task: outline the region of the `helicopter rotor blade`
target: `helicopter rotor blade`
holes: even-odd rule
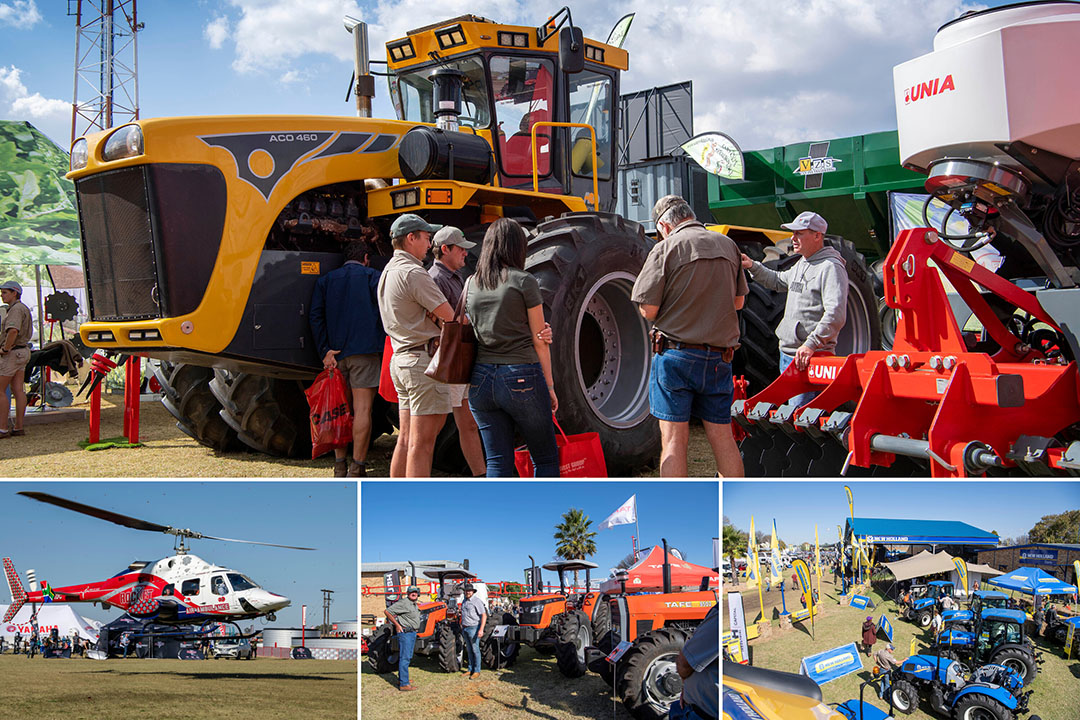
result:
[[[155,532],[167,532],[171,527],[134,518],[44,493],[38,492],[20,491],[19,494],[41,502],[51,504],[100,519],[133,529]]]
[[[189,536],[199,539],[209,539],[222,541],[235,542],[292,549],[313,551],[317,548],[304,547],[262,542],[228,538],[207,535],[196,533]]]

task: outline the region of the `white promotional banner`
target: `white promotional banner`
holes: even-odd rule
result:
[[[70,605],[62,604],[47,604],[39,606],[37,619],[38,629],[41,636],[46,636],[55,628],[61,637],[69,637],[76,633],[85,640],[96,642],[99,634],[97,621],[90,621],[78,615]],[[7,642],[12,642],[16,633],[28,639],[32,633],[31,618],[32,608],[26,604],[9,622],[0,624],[0,636],[5,637]],[[0,617],[7,609],[8,605],[0,605]]]
[[[637,518],[636,513],[636,494],[631,496],[628,500],[606,519],[600,525],[598,530],[608,529],[616,525],[629,524],[636,522]]]
[[[729,617],[729,626],[732,631],[738,637],[743,660],[745,661],[749,658],[747,642],[747,632],[742,597],[740,593],[736,592],[729,592],[727,595],[728,599]]]

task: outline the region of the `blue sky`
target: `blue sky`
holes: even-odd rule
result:
[[[714,0],[696,5],[690,19],[681,0],[590,0],[571,3],[574,20],[588,36],[603,39],[623,13],[637,13],[625,45],[630,54],[630,70],[622,76],[623,93],[688,80],[694,82],[695,131],[727,131],[745,150],[895,128],[891,67],[930,51],[936,28],[970,9],[1002,4],[1005,0],[979,4],[962,0],[760,0]],[[143,117],[244,113],[353,114],[353,106],[343,101],[352,68],[352,41],[341,22],[346,13],[368,22],[372,58],[385,58],[384,43],[415,27],[469,13],[506,23],[536,26],[562,5],[511,0],[381,0],[369,3],[352,0],[162,0],[139,3],[139,19],[146,27],[138,34],[140,99]],[[0,119],[30,120],[64,147],[68,145],[73,84],[75,23],[62,0],[0,0]],[[392,116],[384,81],[378,79],[375,115]]]
[[[571,507],[582,509],[592,522],[593,530],[636,492],[642,547],[660,543],[663,536],[691,562],[712,567],[712,538],[718,537],[720,527],[718,482],[526,482],[364,482],[361,489],[361,560],[365,562],[417,560],[470,560],[470,570],[486,581],[522,581],[530,553],[540,565],[555,559],[554,527]],[[597,554],[589,559],[600,566],[593,579],[607,577],[608,571],[630,552],[635,527],[631,523],[596,532]],[[545,572],[545,582],[557,582],[557,577]]]
[[[242,572],[266,589],[289,597],[292,602],[270,626],[300,626],[301,604],[308,604],[308,625],[316,625],[322,621],[322,588],[334,590],[331,618],[344,621],[357,619],[356,485],[350,482],[41,482],[21,480],[0,482],[0,555],[12,558],[26,586],[26,569],[35,568],[38,580],[57,586],[94,581],[115,575],[134,560],[156,560],[173,555],[172,535],[134,530],[17,495],[19,491],[43,492],[140,519],[222,537],[318,548],[312,552],[206,540],[191,540],[191,552],[207,561]],[[122,613],[82,603],[74,607],[83,616],[104,621],[115,619]],[[0,602],[8,603],[11,598],[6,584],[0,591]]]
[[[821,543],[836,541],[836,527],[850,517],[844,484],[852,489],[855,516],[860,517],[962,521],[986,531],[997,531],[1001,537],[1015,537],[1028,532],[1043,516],[1080,508],[1080,482],[989,481],[973,480],[957,482],[929,481],[893,482],[756,482],[724,481],[723,486],[723,513],[739,529],[748,531],[752,513],[757,530],[771,531],[772,518],[776,519],[778,537],[788,543],[814,542],[814,522],[818,523]]]

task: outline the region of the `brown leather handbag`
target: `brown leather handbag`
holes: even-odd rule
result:
[[[443,322],[441,333],[424,374],[437,381],[450,384],[464,384],[470,382],[473,367],[475,363],[477,342],[474,330],[471,324],[464,322],[464,308],[470,277],[463,288],[453,320]]]

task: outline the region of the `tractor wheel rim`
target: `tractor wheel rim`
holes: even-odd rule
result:
[[[615,428],[635,427],[648,413],[648,372],[651,350],[649,346],[647,325],[630,299],[635,277],[628,272],[612,272],[596,280],[586,295],[574,324],[574,359],[579,386],[590,407],[605,424]]]
[[[865,299],[854,284],[849,281],[847,307],[847,319],[837,338],[836,353],[840,355],[846,355],[865,352],[876,349],[870,347],[870,326],[871,310],[868,306]],[[876,306],[872,314],[877,314]]]
[[[579,662],[583,664],[585,663],[585,648],[589,643],[590,639],[589,634],[589,630],[583,626],[579,626],[576,636],[576,652]]]
[[[998,718],[990,711],[985,708],[974,706],[968,708],[964,715],[963,720],[998,720]]]
[[[903,711],[909,709],[910,704],[906,693],[898,689],[893,691],[892,698],[893,706],[897,709]]]
[[[650,705],[663,710],[668,707],[678,698],[681,691],[681,682],[680,680],[680,691],[670,692],[665,689],[664,682],[669,675],[674,674],[678,678],[674,653],[668,653],[657,657],[649,666],[643,680],[643,686],[645,696]]]
[[[1024,663],[1017,659],[1013,658],[1008,658],[1001,662],[1002,666],[1017,673],[1023,680],[1026,677],[1027,667]]]

